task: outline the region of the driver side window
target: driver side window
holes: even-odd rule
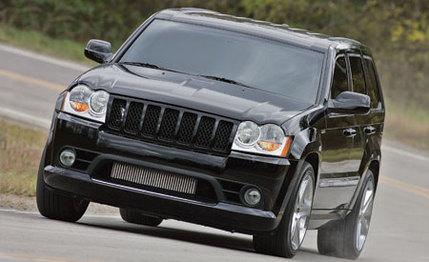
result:
[[[347,69],[346,60],[344,56],[341,56],[337,58],[335,67],[334,71],[334,75],[332,84],[331,93],[331,98],[335,99],[339,94],[345,91],[349,91],[348,80]]]

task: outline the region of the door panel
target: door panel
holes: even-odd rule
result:
[[[350,157],[350,151],[353,146],[354,136],[344,131],[351,129],[355,130],[355,120],[353,115],[331,115],[326,117],[326,123],[327,127],[321,135],[322,143],[321,167],[317,193],[314,202],[314,209],[344,209],[348,204],[353,196],[354,186],[349,186],[356,184],[353,178],[352,168],[353,164]]]

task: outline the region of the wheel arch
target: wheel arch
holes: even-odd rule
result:
[[[315,175],[316,182],[316,186],[319,179],[319,175],[320,165],[320,156],[318,152],[310,152],[305,156],[304,161],[307,162],[312,165]]]

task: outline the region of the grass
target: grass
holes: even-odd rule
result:
[[[35,196],[35,186],[37,170],[41,155],[42,149],[46,140],[47,135],[47,131],[26,127],[16,123],[1,119],[0,120],[0,194],[8,194],[28,196]]]
[[[386,106],[387,116],[386,114],[385,132],[386,138],[409,145],[415,148],[423,150],[429,150],[429,111],[410,102],[408,105],[403,105],[389,101],[387,101]]]
[[[0,23],[0,42],[2,42],[14,46],[31,50],[40,53],[85,64],[91,64],[90,60],[86,59],[83,54],[85,45],[85,43],[79,43],[71,40],[55,39],[35,31],[30,31],[20,30],[10,26]]]

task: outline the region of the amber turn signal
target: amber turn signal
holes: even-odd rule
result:
[[[292,139],[291,137],[287,137],[286,140],[286,141],[281,154],[282,157],[286,157],[289,151],[290,147],[292,143]]]
[[[272,152],[280,148],[281,144],[275,143],[276,142],[266,141],[259,141],[258,144],[263,150],[270,152]]]
[[[70,102],[71,107],[76,111],[79,112],[84,112],[88,110],[89,108],[89,107],[88,103],[74,102]]]

